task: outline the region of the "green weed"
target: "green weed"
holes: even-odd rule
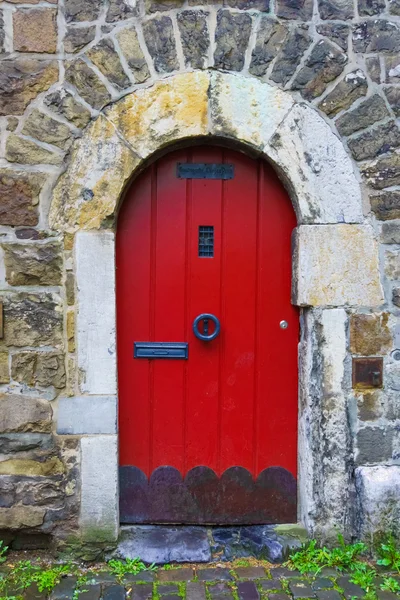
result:
[[[73,569],[70,564],[56,566],[45,570],[34,571],[32,575],[32,582],[36,582],[38,587],[39,592],[45,592],[50,593],[59,582],[61,581],[62,577],[72,573]]]
[[[389,591],[393,593],[399,593],[400,591],[400,585],[398,581],[392,577],[384,577],[383,583],[379,586],[384,591]]]
[[[124,561],[113,559],[108,562],[108,567],[111,573],[116,576],[117,581],[121,581],[126,574],[131,574],[136,575],[143,571],[152,571],[156,570],[155,564],[151,564],[148,568],[140,559],[137,558],[133,559],[127,559]]]
[[[0,541],[0,564],[5,562],[7,560],[6,555],[7,555],[8,547],[4,545],[4,543],[1,539]]]
[[[299,550],[291,555],[285,565],[294,570],[298,570],[302,573],[312,573],[316,574],[326,567],[336,568],[340,571],[351,570],[356,569],[358,564],[364,564],[357,560],[360,555],[364,553],[367,549],[366,545],[361,542],[353,544],[346,544],[342,535],[338,535],[339,546],[331,549],[324,546],[320,547],[317,541],[313,540],[306,544]]]
[[[375,593],[375,585],[376,571],[365,563],[357,563],[356,568],[353,569],[353,573],[351,579],[350,577],[350,582],[360,586],[367,593]]]
[[[390,569],[394,569],[400,574],[400,552],[398,549],[393,535],[390,535],[384,543],[381,543],[377,550],[377,552],[380,557],[377,561],[378,565],[386,567]]]
[[[247,559],[241,558],[234,561],[234,567],[250,567],[251,565],[250,561]]]
[[[50,593],[63,577],[74,572],[74,568],[71,564],[57,565],[50,568],[43,568],[37,565],[34,565],[28,560],[16,562],[12,570],[6,578],[0,582],[0,586],[4,589],[7,585],[13,589],[22,591],[29,587],[32,583],[36,583],[39,591],[42,592]]]
[[[78,576],[78,577],[75,589],[73,595],[73,599],[71,600],[78,600],[80,593],[88,591],[85,587],[86,583],[87,583],[88,579],[87,575],[82,575],[82,574]]]

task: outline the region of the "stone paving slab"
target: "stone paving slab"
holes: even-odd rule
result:
[[[263,567],[259,566],[251,566],[249,567],[239,567],[235,568],[235,572],[237,577],[241,579],[261,579],[266,577],[266,571]]]
[[[296,579],[296,583],[292,582],[289,585],[289,587],[291,594],[295,600],[300,599],[314,598],[315,594],[314,590],[305,582],[299,582],[298,583]]]
[[[271,580],[261,580],[259,583],[261,591],[267,592],[272,591],[281,591],[282,589],[281,584],[281,580],[277,579],[273,579]]]
[[[132,587],[131,594],[131,599],[134,600],[148,600],[152,598],[153,592],[153,585],[151,584],[137,584]]]
[[[180,582],[191,581],[194,577],[194,568],[177,568],[179,569],[164,570],[160,570],[157,575],[158,580],[165,582],[169,581],[174,582]]]
[[[327,577],[318,577],[313,583],[312,581],[312,586],[314,590],[321,590],[334,587],[333,586],[333,581]]]
[[[73,597],[76,586],[76,577],[67,576],[53,590],[47,600],[115,600],[295,600],[351,600],[364,597],[365,593],[361,587],[350,582],[351,574],[344,575],[332,569],[326,569],[317,574],[302,575],[298,572],[289,570],[284,567],[276,567],[269,570],[259,565],[228,568],[222,567],[202,567],[190,566],[154,571],[146,571],[137,575],[126,575],[121,582],[108,572],[89,573],[87,581],[77,596]],[[46,600],[46,594],[39,592],[35,584],[23,592],[23,600]],[[400,600],[399,595],[377,589],[378,600]],[[8,595],[20,595],[21,592],[12,594],[8,590]],[[383,580],[377,577],[377,585]]]
[[[217,581],[219,580],[228,581],[233,579],[233,577],[228,569],[222,568],[216,568],[200,569],[197,573],[198,579],[202,581]]]
[[[125,600],[126,593],[125,592],[125,587],[121,585],[118,585],[114,584],[112,585],[103,587],[103,592],[102,596],[103,600]]]
[[[151,571],[144,571],[136,575],[131,574],[127,574],[124,576],[123,583],[126,585],[131,583],[140,582],[153,582],[155,579],[155,573]],[[166,570],[165,573],[170,573]],[[163,570],[160,574],[164,572]],[[160,578],[159,576],[159,580],[161,580]]]
[[[208,586],[208,594],[212,600],[229,600],[233,599],[233,592],[232,588],[224,582],[222,583],[216,583]]]
[[[318,600],[341,600],[341,597],[338,591],[332,589],[330,590],[320,590],[316,592],[316,597],[317,595]]]
[[[101,588],[100,584],[95,584],[97,585],[86,586],[85,584],[84,589],[79,595],[79,600],[98,600],[101,596]]]
[[[186,600],[206,600],[206,594],[205,585],[201,582],[189,582],[186,587]]]
[[[174,594],[179,592],[179,587],[177,583],[170,583],[168,584],[158,584],[157,587],[157,593],[161,596]]]
[[[69,600],[72,596],[76,586],[77,578],[70,576],[62,579],[59,584],[55,586],[50,596],[50,600]]]
[[[277,567],[273,569],[271,569],[271,575],[273,579],[287,578],[288,579],[292,578],[303,577],[302,576],[300,572],[295,570],[291,571],[291,570],[285,567]]]
[[[238,591],[238,595],[240,600],[259,600],[260,596],[260,593],[256,586],[256,584],[252,581],[244,581],[237,584]]]
[[[358,597],[362,597],[365,595],[365,591],[359,586],[355,584],[350,582],[349,580],[351,576],[342,576],[337,579],[337,585],[343,590],[343,594],[347,600],[351,600],[351,598],[355,596]]]

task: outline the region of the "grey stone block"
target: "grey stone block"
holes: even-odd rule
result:
[[[333,584],[334,585],[332,580],[327,578],[328,577],[320,577],[314,581],[312,585],[313,589],[316,590],[321,590],[331,588],[333,588]]]
[[[103,595],[103,600],[125,600],[126,596],[124,587],[121,585],[112,585],[104,588]]]
[[[197,575],[199,580],[204,581],[226,581],[234,579],[230,573],[229,569],[219,568],[205,568],[207,569],[202,569],[198,571]]]
[[[259,600],[260,594],[254,582],[250,581],[243,582],[238,582],[238,595],[240,600]]]
[[[298,581],[298,582],[289,584],[289,587],[294,599],[311,598],[315,597],[314,590],[308,585],[306,581],[302,582]]]
[[[341,596],[340,596],[339,592],[333,589],[329,589],[331,590],[321,590],[316,592],[316,597],[317,595],[318,600],[341,600]]]
[[[358,451],[356,457],[357,464],[375,463],[391,459],[392,455],[393,429],[389,428],[382,429],[377,427],[367,427],[360,430],[357,435],[357,447]]]
[[[194,576],[193,568],[188,567],[186,568],[177,569],[169,570],[160,570],[158,573],[158,580],[161,582],[178,582],[191,581]]]
[[[145,526],[127,526],[122,528],[120,539],[115,555],[121,558],[139,558],[148,563],[163,564],[173,562],[209,562],[211,558],[211,551],[206,527],[176,527],[143,525]]]
[[[235,572],[238,577],[242,579],[260,579],[266,577],[265,569],[260,566],[251,566],[247,567],[239,567],[235,568]]]
[[[358,467],[355,471],[355,477],[358,506],[358,534],[362,539],[369,538],[371,534],[383,531],[385,532],[393,530],[398,524],[400,519],[400,466],[374,466],[372,467]]]
[[[343,589],[343,593],[346,599],[349,600],[354,597],[359,598],[363,597],[365,595],[365,591],[359,586],[349,581],[348,577],[342,577],[337,580],[337,586]]]
[[[178,584],[174,583],[169,583],[167,584],[162,584],[157,586],[157,594],[161,596],[170,595],[174,593],[178,593],[179,591]]]
[[[53,590],[50,595],[50,600],[70,600],[72,597],[76,586],[77,578],[75,577],[65,577],[57,584]]]
[[[153,584],[137,584],[133,586],[132,591],[130,595],[130,600],[151,600],[153,592]]]
[[[97,434],[113,434],[117,432],[117,400],[115,396],[88,396],[85,397],[61,398],[59,401],[58,410],[57,433],[62,435]]]
[[[202,582],[189,582],[186,587],[186,600],[206,600],[206,595],[205,584]]]

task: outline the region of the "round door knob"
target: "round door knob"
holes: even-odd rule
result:
[[[280,323],[280,328],[285,330],[285,329],[289,328],[287,327],[289,326],[287,321],[283,320]]]
[[[215,339],[219,335],[220,331],[220,323],[218,318],[211,314],[205,313],[200,315],[194,320],[193,325],[193,331],[195,336],[199,339],[203,341],[211,341]],[[215,331],[211,334],[208,333],[208,328],[209,321],[213,322],[215,326]],[[204,323],[203,329],[203,333],[200,332],[199,327],[200,322]]]

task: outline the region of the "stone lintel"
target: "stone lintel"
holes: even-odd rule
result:
[[[61,435],[108,434],[113,434],[117,433],[117,400],[116,396],[83,396],[81,397],[69,397],[60,399],[58,405],[57,433]]]

